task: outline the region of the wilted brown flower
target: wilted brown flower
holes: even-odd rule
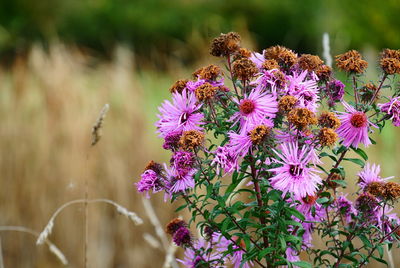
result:
[[[297,55],[291,50],[285,47],[281,46],[273,46],[268,48],[264,51],[264,55],[265,59],[271,60],[272,59],[276,60],[281,67],[285,68],[289,68],[295,64],[297,60]]]
[[[275,83],[278,88],[284,88],[284,87],[287,83],[286,77],[282,71],[276,70],[278,71],[274,71],[273,74],[275,79]]]
[[[186,227],[186,223],[182,220],[178,218],[176,218],[172,220],[167,224],[165,232],[171,235],[173,235],[178,229],[182,227]]]
[[[237,58],[239,58],[243,57],[247,58],[251,57],[251,51],[245,48],[240,48],[237,52]]]
[[[184,131],[182,136],[181,137],[179,142],[179,146],[184,150],[188,151],[193,150],[199,146],[204,142],[205,135],[201,132],[196,130],[191,130],[187,131]]]
[[[153,170],[155,173],[160,174],[162,173],[163,169],[162,165],[158,163],[153,161],[152,159],[146,166],[144,170],[146,171],[147,170]]]
[[[278,71],[280,67],[278,63],[275,59],[272,59],[268,60],[268,59],[264,61],[262,65],[262,68],[266,70],[278,69]]]
[[[210,84],[210,83],[207,82],[202,85],[196,88],[195,92],[196,98],[200,101],[204,101],[212,99],[215,95],[218,89],[218,87],[215,87]]]
[[[319,141],[322,146],[333,146],[336,142],[338,138],[338,136],[336,132],[333,129],[324,127],[320,129],[318,136]]]
[[[253,144],[254,145],[258,145],[262,143],[268,135],[270,133],[270,129],[267,127],[263,125],[260,125],[256,127],[251,131],[249,133],[250,138]]]
[[[358,51],[354,50],[351,50],[347,52],[336,56],[336,63],[339,69],[340,69],[347,72],[352,73],[360,74],[364,72],[368,65],[368,63],[364,60],[363,60],[361,55]]]
[[[328,81],[332,73],[332,68],[326,65],[321,65],[315,70],[315,74],[317,75],[320,80],[324,81]]]
[[[314,113],[308,109],[306,108],[296,108],[292,110],[291,110],[288,115],[288,121],[294,125],[299,129],[302,130],[306,128],[308,126],[317,123],[317,119]]]
[[[287,113],[291,111],[294,107],[298,101],[298,100],[296,97],[288,95],[284,96],[279,100],[278,106],[279,110],[280,111],[284,113]]]
[[[360,92],[361,100],[364,102],[369,102],[375,94],[377,90],[377,88],[374,84],[370,83],[366,83],[361,89]],[[378,95],[376,95],[375,98],[375,100],[378,99]]]
[[[384,196],[386,199],[390,199],[392,200],[396,199],[400,197],[400,184],[393,182],[389,182],[384,185],[385,190],[384,192]]]
[[[309,54],[302,54],[298,59],[298,63],[300,68],[304,70],[312,71],[316,71],[319,67],[323,65],[323,62],[318,56]]]
[[[179,80],[178,80],[170,87],[169,91],[172,93],[176,93],[176,92],[180,94],[181,94],[185,87],[186,87],[186,83],[189,81],[186,79],[181,79]]]
[[[258,73],[258,69],[257,67],[250,59],[246,58],[242,58],[237,60],[233,63],[232,71],[234,76],[238,78],[243,81],[249,80]]]
[[[340,126],[341,122],[340,121],[333,112],[322,112],[318,119],[318,123],[320,126],[329,128],[336,129]]]
[[[367,192],[376,197],[383,197],[385,194],[385,184],[381,182],[372,182],[367,185],[366,190]]]
[[[381,58],[380,61],[380,65],[382,69],[385,73],[389,75],[398,74],[400,73],[400,60],[399,60],[395,58]]]
[[[201,79],[211,80],[215,80],[218,76],[222,74],[221,68],[219,66],[212,64],[209,65],[201,68],[200,68],[193,73],[193,75],[196,79],[198,77]]]
[[[226,34],[221,34],[220,36],[215,38],[212,40],[210,50],[210,54],[217,57],[224,57],[232,54],[240,49],[240,44],[241,38],[239,34],[235,32],[230,32]]]

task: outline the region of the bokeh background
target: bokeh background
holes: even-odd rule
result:
[[[43,229],[53,212],[65,202],[85,197],[85,180],[88,184],[90,198],[109,198],[137,213],[144,219],[144,225],[137,226],[119,214],[110,206],[99,204],[89,204],[88,267],[163,267],[165,252],[162,247],[148,243],[142,236],[158,237],[134,185],[148,160],[168,161],[168,153],[161,149],[162,142],[154,132],[157,107],[169,94],[168,89],[175,80],[189,77],[193,70],[209,63],[223,64],[220,60],[208,56],[208,46],[211,39],[222,32],[235,31],[241,34],[244,46],[257,51],[279,43],[302,53],[322,54],[322,33],[329,32],[332,55],[339,54],[351,48],[362,51],[370,64],[366,78],[374,80],[378,76],[377,55],[382,48],[400,48],[400,4],[397,0],[377,1],[310,1],[233,0],[227,1],[183,0],[20,0],[4,1],[0,2],[0,226],[24,226],[39,232]],[[2,254],[5,267],[62,267],[57,258],[44,246],[35,246],[35,236],[14,232],[0,232]],[[68,259],[71,267],[84,267],[85,210],[83,204],[68,207],[57,219],[50,239],[61,249]],[[379,145],[368,149],[371,162],[381,163],[383,176],[399,175],[398,160],[400,156],[399,129],[389,126],[375,138]],[[94,148],[90,147],[90,131],[104,103],[109,103],[110,109],[104,122],[102,139]],[[164,203],[160,195],[150,199],[162,226],[172,218],[175,205]],[[358,169],[352,166],[348,173],[348,180],[355,183]],[[394,250],[395,261],[400,265],[399,251]],[[369,267],[381,267],[372,263]]]

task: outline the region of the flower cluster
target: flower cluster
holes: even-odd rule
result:
[[[191,222],[200,220],[198,226],[203,236],[195,239],[185,221],[177,219],[168,224],[167,230],[175,244],[185,248],[185,258],[179,261],[187,267],[225,267],[230,262],[236,267],[306,266],[299,256],[301,252],[307,252],[317,266],[338,267],[344,260],[351,261],[354,267],[362,267],[372,259],[383,260],[374,255],[384,244],[397,242],[400,220],[391,211],[400,194],[400,185],[388,178],[380,178],[380,165],[365,163],[369,156],[361,149],[375,143],[369,136],[376,129],[381,130],[388,119],[396,126],[400,126],[400,92],[395,91],[387,102],[377,103],[390,80],[386,77],[400,73],[400,51],[387,49],[381,55],[380,63],[383,73],[377,84],[362,81],[368,64],[359,52],[352,50],[336,57],[337,68],[347,73],[349,80],[343,82],[335,78],[332,68],[316,55],[300,54],[281,46],[269,47],[260,53],[241,48],[241,37],[236,33],[222,34],[211,42],[210,53],[226,62],[227,69],[212,64],[196,70],[191,79],[180,79],[171,86],[172,101],[166,100],[159,109],[157,131],[164,141],[163,148],[171,152],[170,163],[162,165],[152,162],[146,168],[136,186],[139,191],[149,197],[151,193],[164,192],[166,200],[174,201],[181,198],[185,204],[178,209],[188,208],[192,213]],[[358,164],[358,191],[350,194],[343,191],[348,182],[357,184],[357,178],[347,178],[343,163]],[[312,238],[317,235],[327,243],[324,249],[314,247]],[[362,247],[356,247],[356,240],[365,243]]]

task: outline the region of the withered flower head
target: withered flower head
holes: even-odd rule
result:
[[[394,200],[400,197],[400,184],[393,182],[389,182],[384,185],[385,190],[384,197],[387,199]]]
[[[288,95],[284,96],[279,100],[278,106],[279,110],[280,111],[284,113],[287,113],[291,111],[294,107],[298,101],[298,100],[296,97]]]
[[[282,71],[276,70],[278,71],[274,71],[273,76],[274,74],[275,82],[275,83],[278,88],[284,88],[287,83],[287,80],[285,75]]]
[[[338,187],[338,183],[336,181],[344,180],[344,178],[338,173],[333,173],[326,182],[327,182],[327,184],[330,188],[334,189]]]
[[[210,50],[210,54],[217,57],[224,57],[230,55],[239,50],[241,38],[239,34],[235,32],[230,32],[226,34],[221,34],[220,36],[215,38],[212,40]]]
[[[178,229],[182,227],[186,227],[186,223],[182,220],[178,218],[176,218],[172,220],[167,224],[165,232],[171,235],[173,235]]]
[[[148,170],[152,170],[157,174],[161,174],[163,172],[163,168],[161,164],[157,163],[152,160],[146,165],[146,166],[144,170],[144,171]]]
[[[323,65],[323,61],[318,56],[309,54],[303,54],[298,58],[298,62],[299,66],[302,70],[315,71],[321,66]]]
[[[339,69],[351,73],[360,74],[364,72],[368,65],[368,63],[364,60],[363,60],[361,55],[358,51],[354,50],[351,50],[347,52],[336,56],[336,63]]]
[[[361,89],[360,96],[361,96],[361,100],[364,102],[369,102],[375,94],[377,89],[377,88],[374,84],[370,83],[365,84]],[[378,98],[379,93],[375,98],[375,100],[378,99]]]
[[[383,197],[385,194],[385,187],[384,183],[380,182],[372,182],[367,185],[366,190],[367,192],[376,197]]]
[[[204,133],[201,132],[196,130],[191,130],[187,131],[184,131],[183,134],[180,139],[179,144],[182,149],[188,151],[193,150],[201,145],[204,141],[205,136]]]
[[[212,64],[209,65],[201,68],[200,68],[193,73],[193,75],[195,78],[199,77],[200,79],[211,80],[216,80],[217,77],[222,74],[221,68],[219,66]]]
[[[250,58],[251,56],[251,51],[245,48],[240,48],[237,52],[236,56],[237,60],[239,58],[245,57],[246,58]]]
[[[395,58],[381,58],[380,61],[380,66],[385,73],[389,75],[398,74],[400,73],[400,60]]]
[[[181,94],[185,87],[186,87],[186,83],[189,81],[186,79],[181,79],[179,80],[178,80],[170,87],[169,91],[172,93],[176,93],[176,92],[180,94]]]
[[[195,92],[196,98],[200,101],[206,101],[212,99],[215,95],[218,89],[218,87],[215,87],[210,84],[210,83],[207,82],[205,83],[197,88],[196,88]]]
[[[368,214],[372,213],[378,206],[379,204],[376,198],[371,194],[367,192],[360,194],[360,196],[356,199],[355,206],[357,210],[365,213]]]
[[[271,60],[272,59],[276,60],[281,67],[288,68],[292,67],[296,62],[297,60],[297,55],[291,50],[285,47],[281,46],[273,46],[268,48],[264,51],[264,55],[265,59]]]
[[[315,74],[317,75],[320,80],[324,81],[328,81],[332,73],[332,68],[326,65],[321,65],[315,70]]]
[[[335,129],[337,129],[341,124],[340,120],[339,120],[333,112],[322,112],[318,119],[318,123],[320,126]]]
[[[333,146],[336,142],[338,138],[338,136],[336,132],[333,129],[324,127],[320,129],[318,136],[319,141],[322,146],[329,146],[329,147]]]
[[[259,125],[249,132],[249,135],[253,145],[259,145],[263,142],[270,132],[270,129],[264,125]]]
[[[242,58],[237,60],[233,63],[232,71],[234,76],[238,78],[243,81],[245,81],[249,80],[258,73],[258,69],[256,65],[250,59],[246,58]]]
[[[288,115],[288,121],[298,128],[298,129],[303,130],[308,126],[317,123],[317,119],[314,113],[308,109],[306,108],[296,108],[292,110],[291,110]]]
[[[278,69],[278,71],[280,67],[278,63],[275,59],[269,59],[268,61],[268,59],[264,61],[262,65],[262,68],[266,70]]]

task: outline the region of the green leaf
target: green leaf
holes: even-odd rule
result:
[[[330,199],[326,197],[321,198],[317,199],[317,201],[315,201],[319,204],[323,204],[326,203],[330,201]]]
[[[360,167],[364,167],[365,163],[363,160],[354,158],[344,158],[343,160],[352,162],[356,164],[362,166]]]
[[[312,268],[312,265],[309,263],[302,261],[298,261],[296,262],[292,262],[293,265],[303,268]]]
[[[292,215],[302,221],[306,220],[305,219],[305,216],[300,212],[294,208],[286,208],[287,211]]]
[[[357,153],[359,155],[366,161],[368,160],[368,156],[367,155],[361,148],[357,148],[351,147],[353,151]]]
[[[276,250],[275,248],[270,247],[268,248],[267,248],[258,253],[258,258],[261,259],[268,254],[269,254]]]

